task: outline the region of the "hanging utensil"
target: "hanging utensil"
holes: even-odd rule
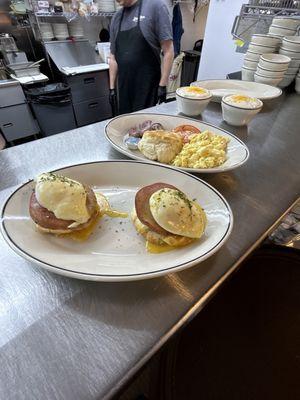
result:
[[[28,66],[28,67],[32,67],[36,65],[41,63],[41,62],[45,60],[44,58],[41,59],[29,65]]]

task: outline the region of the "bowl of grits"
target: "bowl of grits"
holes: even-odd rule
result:
[[[222,111],[223,119],[229,124],[235,126],[243,126],[248,124],[253,118],[256,114],[260,112],[263,106],[262,101],[256,98],[241,94],[234,94],[222,97]]]
[[[195,116],[200,115],[207,106],[210,101],[212,97],[211,92],[207,89],[195,86],[188,86],[186,87],[181,87],[176,90],[176,98],[178,113],[184,114],[188,116]]]

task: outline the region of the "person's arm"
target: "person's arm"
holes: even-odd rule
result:
[[[161,71],[161,78],[159,84],[159,86],[167,86],[169,78],[170,73],[171,71],[174,58],[174,50],[173,41],[171,40],[165,40],[161,42],[161,47],[163,54],[163,61]]]
[[[115,56],[112,54],[110,54],[109,61],[109,81],[110,89],[115,89],[116,80],[118,71],[118,65],[116,61]]]

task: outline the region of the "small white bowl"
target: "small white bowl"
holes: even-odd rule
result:
[[[279,54],[288,56],[289,57],[292,59],[300,59],[300,52],[296,52],[294,51],[288,50],[282,47],[280,47],[279,52]]]
[[[260,58],[259,63],[261,67],[269,70],[280,71],[285,71],[288,67],[291,60],[289,57],[283,55],[275,54],[264,54],[260,56]]]
[[[284,76],[285,71],[276,71],[263,68],[260,64],[258,64],[256,72],[260,75],[262,75],[268,77],[275,78],[279,78]]]
[[[202,96],[198,98],[196,97],[189,97],[185,94],[183,94],[185,88],[186,89],[190,87],[181,87],[176,90],[176,99],[178,112],[184,114],[188,116],[196,116],[200,115],[207,106],[212,98],[212,94],[209,90],[202,88],[207,93]]]
[[[295,85],[295,89],[298,94],[300,94],[300,76],[297,76],[296,78]]]
[[[272,25],[273,25],[284,28],[293,29],[291,30],[296,30],[300,24],[300,19],[298,18],[277,17],[274,17],[272,21]]]
[[[278,47],[281,43],[281,39],[277,37],[271,35],[263,34],[254,34],[251,39],[251,43],[259,45],[269,46],[274,47]]]
[[[300,52],[300,36],[285,36],[282,40],[282,47],[287,50],[291,51]]]
[[[272,24],[269,29],[269,33],[271,34],[275,34],[285,36],[292,36],[296,34],[296,29],[289,29],[277,26],[276,26]]]
[[[251,42],[250,43],[248,49],[249,50],[258,54],[269,53],[273,53],[276,51],[277,47],[278,46],[267,46],[255,44]]]
[[[255,115],[261,111],[263,104],[261,100],[255,99],[257,103],[257,107],[254,108],[252,107],[247,108],[246,106],[241,107],[238,105],[228,104],[227,100],[233,95],[227,95],[223,96],[221,104],[222,108],[222,113],[223,119],[229,124],[235,126],[243,126],[248,124],[252,120]]]
[[[298,59],[292,59],[289,65],[289,69],[290,67],[293,68],[297,68],[295,67],[299,68],[300,66],[300,58]]]
[[[292,74],[298,75],[297,74],[299,67],[289,67],[286,72],[286,74],[291,75],[289,74],[293,75]]]
[[[242,80],[245,81],[254,81],[254,76],[256,69],[255,67],[255,69],[251,69],[246,67],[243,67],[242,70]]]
[[[295,79],[295,75],[285,75],[278,85],[278,87],[283,88],[284,88],[290,85]]]
[[[252,52],[248,50],[245,55],[245,58],[250,61],[254,61],[258,62],[260,57],[260,54]]]
[[[267,85],[276,86],[281,82],[282,78],[282,77],[277,78],[271,77],[269,77],[256,73],[254,75],[254,81],[258,83],[267,84]]]
[[[282,41],[282,38],[286,35],[282,35],[273,33],[267,33],[267,35],[269,35],[273,37],[276,37]]]
[[[246,58],[244,58],[243,68],[244,67],[252,69],[256,69],[257,67],[258,61],[253,61]]]

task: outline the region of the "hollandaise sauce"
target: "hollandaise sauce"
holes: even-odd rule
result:
[[[112,218],[127,218],[129,214],[111,209],[109,202],[103,194],[99,193],[95,193],[98,205],[98,210],[97,215],[89,225],[85,228],[81,230],[59,235],[59,236],[68,238],[72,239],[76,241],[86,241],[95,230],[101,218],[106,215]]]

